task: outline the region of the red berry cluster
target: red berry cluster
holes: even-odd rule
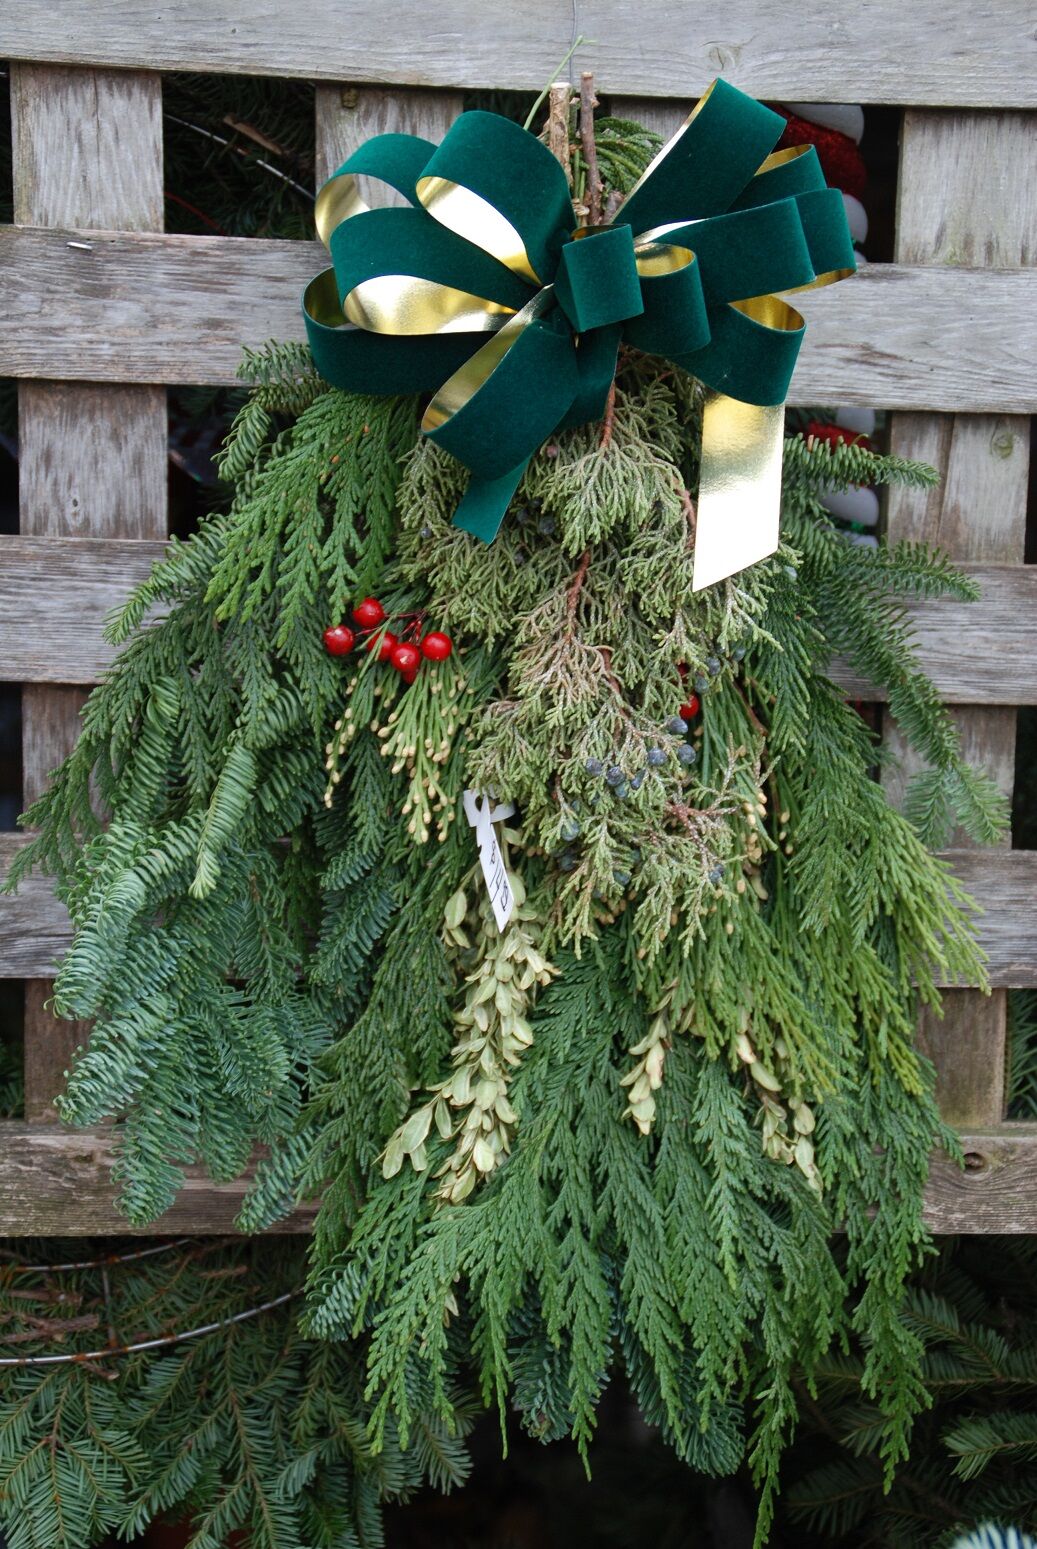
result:
[[[421,615],[403,615],[404,623],[399,634],[381,627],[386,621],[386,611],[376,598],[366,597],[352,609],[353,628],[345,624],[334,625],[324,631],[323,638],[327,651],[334,656],[345,656],[354,649],[360,634],[368,634],[365,649],[369,652],[377,648],[379,661],[388,661],[401,675],[406,683],[413,683],[423,659],[435,662],[444,660],[452,654],[453,645],[449,636],[439,631],[431,631],[419,640]]]

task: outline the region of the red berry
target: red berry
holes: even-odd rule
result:
[[[692,695],[687,703],[680,706],[678,713],[680,717],[686,721],[689,721],[697,715],[700,709],[700,701],[697,695]]]
[[[355,645],[356,639],[355,632],[343,623],[326,629],[323,634],[323,640],[326,650],[331,654],[337,656],[343,656],[350,653]]]
[[[374,629],[383,622],[386,616],[383,606],[377,599],[366,597],[352,610],[352,616],[355,622],[363,629]]]
[[[434,631],[426,635],[421,642],[421,653],[428,659],[432,661],[442,661],[449,657],[453,648],[452,641],[449,636],[442,632]]]
[[[416,672],[421,662],[421,653],[417,646],[408,642],[398,642],[392,649],[389,656],[389,660],[394,668],[402,673]]]
[[[413,684],[416,679],[418,670],[417,668],[414,669],[401,674],[403,682],[408,686]]]
[[[378,661],[384,661],[389,660],[393,649],[398,642],[398,638],[392,631],[386,630],[380,635],[373,635],[367,640],[365,648],[370,653],[378,644]]]

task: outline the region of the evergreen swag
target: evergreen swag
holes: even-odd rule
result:
[[[416,431],[416,404],[330,391],[297,347],[271,347],[245,363],[254,387],[222,454],[235,499],[159,565],[109,627],[122,652],[85,711],[82,739],[26,820],[39,830],[11,880],[37,864],[56,875],[76,930],[54,994],[59,1014],[98,1019],[61,1102],[68,1122],[124,1121],[117,1171],[123,1209],[140,1224],[164,1211],[195,1156],[219,1179],[240,1174],[257,1140],[272,1147],[242,1215],[248,1230],[275,1223],[297,1198],[319,1193],[307,1316],[311,1336],[363,1342],[371,1447],[395,1447],[458,1418],[457,1391],[472,1366],[481,1396],[546,1440],[569,1432],[586,1448],[609,1372],[621,1366],[645,1414],[695,1469],[730,1472],[747,1451],[761,1500],[758,1541],[766,1541],[780,1453],[797,1415],[793,1381],[840,1347],[858,1352],[880,1462],[890,1478],[925,1397],[920,1332],[901,1315],[904,1279],[927,1251],[919,1204],[932,1145],[955,1146],[937,1116],[929,1067],[911,1044],[916,1000],[938,1004],[937,977],[983,977],[956,882],[928,850],[952,821],[989,840],[1004,819],[993,786],[963,763],[951,724],[912,656],[905,598],[977,593],[942,557],[916,544],[864,551],[831,524],[818,498],[824,487],[932,480],[931,470],[857,447],[786,442],[782,547],[774,558],[698,595],[690,591],[700,393],[695,382],[642,356],[624,355],[607,422],[568,432],[535,457],[497,541],[487,548],[450,526],[464,474]],[[392,614],[419,611],[458,644],[410,687],[369,653],[329,658],[320,633],[372,590]],[[873,778],[874,736],[825,674],[834,652],[886,690],[891,712],[928,764],[899,815]],[[521,908],[502,936],[489,915],[459,797],[465,785],[493,789],[518,805],[506,842]],[[691,684],[703,705],[689,738],[671,723]]]

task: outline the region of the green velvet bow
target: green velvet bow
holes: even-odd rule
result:
[[[371,393],[433,393],[421,428],[473,472],[454,522],[490,542],[531,455],[552,434],[603,415],[620,342],[668,359],[701,379],[718,397],[748,406],[783,404],[804,331],[801,315],[774,293],[823,284],[853,272],[855,265],[841,193],[828,189],[812,146],[769,154],[785,127],[785,119],[718,79],[625,200],[609,226],[578,230],[564,172],[542,142],[509,120],[482,111],[461,114],[438,147],[418,137],[387,133],[365,143],[343,164],[318,195],[317,224],[334,264],[310,284],[303,299],[306,324],[316,367],[335,386]],[[403,194],[411,207],[370,210],[358,196],[355,179],[376,176]]]

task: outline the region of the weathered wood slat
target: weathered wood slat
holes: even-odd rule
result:
[[[161,231],[163,221],[161,83],[155,73],[102,72],[34,64],[13,64],[11,72],[15,220],[36,227],[80,225]],[[38,381],[21,383],[19,394],[20,450],[20,525],[23,535],[165,536],[166,414],[164,389],[156,386],[104,388]],[[27,805],[41,793],[48,774],[70,749],[78,732],[81,696],[67,687],[49,688],[36,684],[23,691],[23,799]],[[31,1121],[53,1116],[52,1100],[82,1027],[56,1021],[45,1008],[50,985],[32,978],[25,985],[25,1113]],[[68,355],[76,353],[76,337],[63,329],[59,308],[51,319]],[[25,646],[39,640],[39,615],[23,621]],[[70,375],[56,359],[50,376]],[[46,595],[46,576],[36,577],[41,598]],[[74,604],[63,617],[79,624]]]
[[[0,537],[0,672],[7,680],[32,683],[95,684],[115,654],[102,637],[101,631],[108,611],[123,602],[133,587],[144,579],[164,550],[163,543],[128,539]],[[41,628],[41,620],[63,620],[62,626]],[[48,751],[52,761],[45,773],[59,761]]]
[[[644,96],[694,96],[717,73],[758,96],[806,101],[914,102],[950,106],[1027,106],[1036,103],[1032,10],[1024,0],[969,4],[962,0],[923,12],[894,0],[870,0],[866,26],[817,0],[762,13],[758,0],[730,0],[721,8],[679,0],[643,0],[634,7],[607,0],[581,0],[577,24],[587,41],[573,61],[572,70],[593,69],[602,90]],[[133,0],[63,0],[59,26],[45,0],[25,0],[6,9],[0,32],[0,56],[127,67],[274,75],[476,89],[492,87],[537,91],[571,43],[574,25],[570,9],[547,0],[525,0],[521,6],[475,0],[441,0],[434,11],[415,6],[373,7],[361,0],[314,0],[288,14],[278,0],[182,0],[158,9]]]
[[[943,1234],[1012,1234],[1037,1232],[1037,1126],[1029,1124],[1009,1124],[986,1127],[969,1126],[959,1135],[967,1163],[964,1171],[943,1154],[934,1158],[926,1194],[925,1219],[931,1230]]]
[[[229,1184],[216,1185],[197,1168],[190,1169],[184,1186],[170,1211],[144,1229],[132,1228],[115,1208],[109,1177],[117,1132],[104,1128],[76,1131],[53,1125],[9,1121],[0,1125],[0,1234],[14,1236],[28,1235],[159,1234],[175,1231],[203,1235],[231,1233],[249,1181],[249,1173]],[[279,1233],[308,1232],[315,1212],[313,1207],[300,1210],[276,1225]]]
[[[411,134],[438,143],[463,108],[463,99],[459,91],[398,90],[391,93],[376,87],[350,87],[317,85],[315,98],[316,181],[318,188],[353,151],[371,137],[387,132]],[[406,204],[404,196],[383,184],[368,188],[366,179],[360,178],[359,183],[361,194],[371,202],[391,207]]]
[[[976,923],[980,942],[989,959],[987,972],[994,987],[1029,987],[1037,985],[1037,851],[999,851],[988,849],[957,849],[941,853],[982,912]],[[987,1058],[997,1060],[997,1052],[987,1049]]]
[[[1037,116],[1030,114],[964,114],[908,110],[902,127],[895,255],[899,262],[1032,269],[1037,255],[1037,158],[1032,155]],[[893,415],[890,440],[894,451],[932,463],[942,475],[940,485],[930,492],[891,489],[886,510],[889,538],[934,542],[965,565],[981,560],[1020,564],[1024,555],[1029,466],[1029,424],[1024,418],[914,413]],[[1000,991],[983,1001],[967,992],[948,995],[942,1021],[923,1011],[919,1038],[937,1065],[937,1096],[948,1121],[965,1125],[997,1122],[1003,1115],[1008,998]],[[1010,797],[1014,778],[1016,715],[987,705],[955,712],[966,757],[989,771]],[[886,727],[886,742],[898,759],[887,774],[886,787],[895,800],[919,762],[894,723]],[[1032,919],[1036,898],[1024,902],[1023,916]],[[959,832],[953,842],[968,848],[968,836]]]
[[[980,943],[989,956],[988,971],[991,983],[997,986],[1037,986],[1037,852],[1007,852],[953,850],[942,853],[971,895],[981,913],[976,921]],[[34,875],[16,895],[0,894],[0,978],[28,975],[50,976],[71,938],[66,913],[53,897],[48,882]],[[16,852],[29,841],[24,834],[0,833],[0,877],[5,876]]]
[[[950,704],[974,706],[1031,704],[1037,700],[1037,672],[1033,669],[1037,644],[1037,566],[968,564],[963,567],[981,586],[981,599],[969,604],[949,598],[922,599],[909,605],[920,662],[937,687],[943,699]],[[844,661],[832,664],[832,675],[849,697],[881,702],[886,694],[857,675]]]
[[[304,337],[298,301],[303,287],[327,261],[317,243],[9,227],[0,229],[0,373],[19,377],[58,376],[76,380],[225,384],[234,383],[243,345]],[[839,402],[913,409],[939,409],[1021,414],[1037,411],[1037,384],[1030,364],[1037,350],[1037,279],[1032,272],[942,269],[873,264],[849,282],[797,298],[809,326],[789,398],[796,403]],[[68,247],[69,241],[90,241],[91,251]]]
[[[96,682],[114,654],[100,634],[107,612],[121,604],[163,552],[163,544],[148,541],[63,538],[22,538],[0,536],[0,672],[9,681],[91,684]],[[1037,566],[969,566],[984,592],[979,604],[961,604],[949,599],[922,600],[911,606],[920,660],[948,702],[974,706],[1037,703],[1037,675],[1032,668],[1037,649]],[[883,696],[841,661],[832,664],[833,677],[850,696],[876,700]],[[41,608],[45,616],[74,619],[74,628],[40,637]]]
[[[179,1231],[203,1235],[231,1233],[249,1178],[216,1186],[197,1169],[190,1169],[186,1184],[169,1213],[145,1228],[132,1228],[115,1209],[109,1177],[116,1133],[105,1129],[71,1131],[54,1125],[8,1122],[0,1126],[0,1233],[7,1236],[35,1235],[152,1234]],[[961,1139],[968,1163],[965,1172],[943,1155],[934,1156],[925,1207],[926,1222],[934,1232],[1037,1232],[1037,1125],[1011,1125],[962,1133]],[[311,1227],[316,1208],[309,1204],[275,1226],[278,1233],[305,1233]]]
[[[52,881],[36,872],[24,880],[16,895],[0,894],[0,978],[51,978],[72,937],[66,908],[55,896]],[[24,833],[0,832],[0,877],[6,877],[14,856],[29,840]],[[0,1123],[0,1137],[4,1127]]]

